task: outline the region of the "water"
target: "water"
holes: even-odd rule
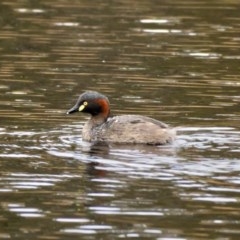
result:
[[[0,66],[0,113],[0,197],[1,201],[0,220],[0,239],[165,239],[240,239],[240,224],[239,209],[240,205],[239,122],[240,83],[239,78],[239,2],[234,0],[228,1],[108,1],[43,1],[5,1],[0,4],[1,20],[0,49],[1,53]],[[158,147],[131,145],[94,145],[81,141],[81,129],[88,116],[79,114],[66,116],[66,112],[76,100],[77,96],[86,89],[97,90],[109,96],[113,114],[125,114],[132,113],[150,116],[170,124],[178,129],[178,139],[171,145]]]

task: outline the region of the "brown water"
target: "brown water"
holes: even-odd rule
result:
[[[0,167],[0,239],[165,239],[240,239],[240,146],[239,135],[240,69],[239,65],[240,53],[240,6],[238,0],[199,1],[156,1],[152,0],[134,1],[85,1],[49,0],[35,1],[20,0],[16,1],[1,1],[0,6],[0,51],[1,55],[0,62]],[[109,96],[114,114],[134,113],[147,115],[178,127],[178,138],[172,146],[159,147],[131,146],[93,146],[81,141],[81,129],[88,116],[78,114],[71,116],[64,115],[75,101],[78,95],[86,89],[97,90]]]

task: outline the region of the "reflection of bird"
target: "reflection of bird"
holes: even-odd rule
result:
[[[82,136],[83,140],[94,142],[129,143],[159,145],[170,143],[174,140],[176,133],[174,129],[170,128],[166,124],[154,119],[148,117],[137,115],[130,115],[110,116],[110,109],[109,102],[107,97],[97,92],[93,91],[87,91],[81,94],[76,103],[67,113],[68,114],[76,112],[82,112],[91,114],[91,119],[87,122],[83,128]]]
[[[97,176],[98,177],[105,177],[107,175],[107,171],[104,170],[100,168],[101,169],[98,169],[99,163],[97,162],[90,162],[88,163],[87,164],[86,173],[95,177]]]

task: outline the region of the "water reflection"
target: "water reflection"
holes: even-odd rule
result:
[[[37,146],[26,146],[27,152],[30,156],[40,150],[37,158],[24,156],[18,158],[27,163],[25,169],[35,169],[36,173],[25,173],[14,167],[12,173],[7,173],[1,177],[1,193],[6,194],[20,194],[24,197],[7,204],[4,208],[20,217],[45,219],[51,226],[51,220],[60,223],[59,230],[60,234],[108,234],[111,228],[119,236],[135,236],[157,237],[160,232],[165,235],[169,225],[163,224],[171,218],[180,219],[184,216],[188,218],[187,225],[194,220],[193,216],[202,216],[200,222],[192,225],[193,229],[199,225],[206,226],[225,223],[219,212],[231,219],[237,209],[239,201],[237,187],[239,183],[239,178],[232,173],[238,169],[238,160],[229,155],[229,151],[238,146],[233,128],[179,128],[179,136],[174,145],[157,147],[145,146],[94,145],[82,142],[79,133],[81,129],[76,124],[59,130],[49,131],[51,137],[46,138],[46,133],[26,133],[17,131],[8,134],[15,137],[18,145],[26,145],[29,137],[37,142]],[[23,190],[33,191],[45,202],[39,203],[34,199],[25,203]],[[151,226],[143,228],[139,226],[148,218],[152,219]],[[124,225],[124,233],[119,233],[116,227],[120,221]],[[98,216],[103,220],[101,224],[88,215]],[[212,210],[206,208],[211,202],[215,206]],[[175,226],[173,231],[179,232],[180,226]],[[12,151],[16,151],[13,146],[9,145]],[[222,204],[229,207],[222,209]],[[51,213],[45,212],[50,207]],[[133,217],[138,224],[133,224]],[[221,151],[221,160],[218,156]],[[33,159],[27,164],[28,159]],[[213,216],[210,220],[207,216]],[[162,227],[158,228],[160,222]],[[104,216],[108,216],[107,220]]]
[[[52,239],[80,238],[85,239],[147,238],[158,239],[238,239],[240,220],[239,213],[239,98],[239,4],[237,0],[156,2],[152,1],[99,1],[95,3],[88,1],[48,1],[30,1],[0,2],[1,22],[1,34],[0,38],[1,64],[0,102],[1,106],[0,147],[0,165],[1,219],[0,238],[33,239],[37,238]],[[119,114],[135,113],[150,116],[178,127],[178,138],[173,145],[156,147],[146,146],[93,145],[82,141],[80,132],[87,116],[76,116],[70,119],[65,117],[65,112],[75,100],[77,95],[84,90],[98,90],[111,98],[113,112]]]

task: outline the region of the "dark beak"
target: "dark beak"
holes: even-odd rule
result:
[[[74,106],[69,110],[68,110],[66,114],[71,114],[79,111],[79,107],[80,106],[76,105]]]

